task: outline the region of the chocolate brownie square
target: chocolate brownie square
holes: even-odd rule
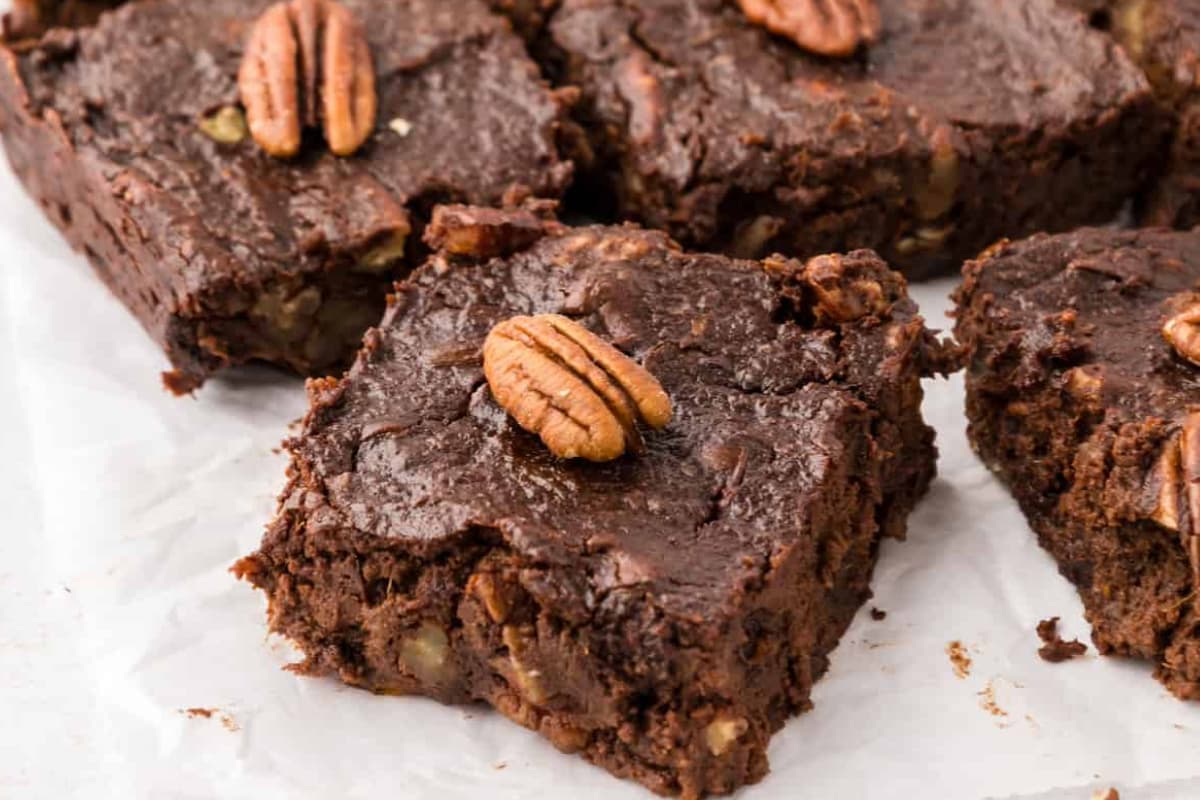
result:
[[[730,0],[563,0],[548,26],[562,81],[582,87],[580,118],[598,155],[590,176],[613,193],[621,213],[666,230],[686,244],[747,256],[778,252],[801,256],[870,246],[911,277],[956,268],[998,238],[1111,220],[1158,159],[1166,126],[1156,114],[1147,80],[1111,40],[1054,0],[881,0],[882,33],[855,57],[837,60],[815,55],[755,24]]]
[[[279,159],[266,155],[244,131],[236,82],[250,26],[269,4],[268,0],[162,1],[128,4],[103,16],[94,28],[53,30],[32,47],[0,50],[0,126],[12,167],[47,213],[166,351],[173,369],[165,376],[170,389],[187,392],[224,366],[260,359],[306,373],[327,374],[350,360],[368,326],[379,320],[390,284],[423,258],[418,237],[435,202],[454,199],[490,205],[526,196],[557,196],[569,181],[572,165],[560,156],[557,138],[565,114],[563,96],[548,89],[508,22],[476,0],[447,5],[437,0],[344,1],[365,31],[377,78],[378,114],[372,136],[351,158],[334,157],[317,136],[307,137],[297,158]]]
[[[1106,0],[1102,3],[1092,0],[1092,20],[1095,25],[1110,31],[1133,59],[1142,66],[1166,114],[1173,120],[1173,132],[1168,162],[1161,177],[1151,182],[1139,204],[1138,218],[1146,225],[1165,225],[1188,229],[1200,223],[1200,5],[1189,0]]]
[[[451,703],[482,701],[569,751],[661,793],[693,798],[756,781],[767,772],[767,740],[791,715],[809,708],[812,683],[827,669],[829,653],[864,600],[881,536],[902,536],[907,515],[935,472],[933,434],[920,418],[921,377],[945,368],[953,357],[926,330],[899,276],[868,251],[801,262],[779,258],[755,262],[684,253],[663,234],[629,227],[565,228],[529,214],[446,207],[435,213],[429,236],[440,252],[402,284],[345,378],[310,381],[311,405],[301,433],[291,441],[290,481],[259,551],[236,564],[235,572],[266,591],[270,629],[294,639],[308,657],[295,669],[383,693],[423,694]],[[655,376],[675,408],[664,430],[643,432],[640,449],[603,464],[559,458],[497,406],[481,365],[481,345],[494,327],[518,315],[564,314]]]
[[[1160,680],[1180,698],[1200,699],[1200,408],[1197,391],[1200,374],[1200,232],[1086,230],[1001,244],[965,267],[965,281],[958,293],[957,335],[968,349],[967,406],[969,439],[986,463],[1007,483],[1040,540],[1079,591],[1100,652],[1153,660]]]
[[[0,20],[0,33],[5,40],[12,41],[38,37],[53,27],[77,27],[93,24],[100,14],[120,4],[125,0],[14,0],[11,8]]]

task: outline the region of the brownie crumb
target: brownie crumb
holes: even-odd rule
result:
[[[1007,718],[1009,715],[1007,711],[998,705],[993,683],[989,680],[983,690],[977,693],[980,698],[980,707],[985,710],[994,717]]]
[[[972,662],[964,645],[959,640],[954,640],[947,644],[945,651],[950,660],[957,678],[963,679],[969,676]]]
[[[1057,626],[1060,618],[1056,616],[1039,622],[1036,629],[1039,637],[1044,644],[1038,651],[1039,656],[1044,660],[1051,663],[1059,663],[1083,655],[1087,650],[1087,646],[1077,639],[1068,642],[1063,640],[1058,633]]]
[[[181,710],[181,712],[186,714],[189,718],[211,718],[218,709],[204,708],[195,707]]]
[[[870,611],[870,616],[872,620],[881,621],[887,617],[887,611],[878,608],[872,607]]]

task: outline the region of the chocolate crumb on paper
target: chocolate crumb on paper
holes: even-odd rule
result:
[[[970,670],[972,662],[965,647],[961,641],[956,640],[949,642],[946,646],[945,651],[951,662],[955,676],[960,679],[964,679],[970,675]]]
[[[181,709],[180,712],[185,714],[190,718],[210,718],[219,710],[214,708],[210,708],[192,707],[194,708]]]
[[[993,682],[989,680],[982,691],[976,693],[980,698],[980,706],[994,717],[1007,718],[1009,715],[1007,711],[998,705]]]
[[[203,719],[210,719],[216,716],[224,728],[228,731],[233,732],[237,732],[241,730],[235,719],[229,714],[223,712],[218,708],[191,707],[193,708],[179,709],[179,713],[183,714],[192,719],[202,718]]]
[[[887,611],[874,607],[870,608],[870,616],[872,620],[881,621],[887,617]]]
[[[1082,655],[1087,652],[1087,646],[1077,639],[1068,642],[1063,640],[1059,634],[1057,628],[1059,617],[1055,616],[1039,622],[1036,629],[1043,645],[1038,651],[1039,656],[1044,660],[1051,663],[1058,663],[1072,659]]]

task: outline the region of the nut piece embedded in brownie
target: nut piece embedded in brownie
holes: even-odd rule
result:
[[[577,115],[599,156],[587,176],[613,193],[621,212],[668,231],[682,242],[745,257],[777,252],[800,256],[871,246],[910,277],[956,268],[998,238],[1111,220],[1140,185],[1162,148],[1167,124],[1157,116],[1146,79],[1111,39],[1053,0],[926,2],[883,0],[877,4],[882,28],[850,58],[823,58],[754,22],[731,0],[564,0],[548,25],[562,79],[583,89]],[[857,0],[838,2],[865,19]]]
[[[268,594],[270,628],[295,640],[308,656],[298,670],[386,693],[421,693],[448,702],[484,701],[558,745],[656,791],[692,797],[729,791],[765,775],[767,739],[791,715],[809,708],[812,683],[827,669],[829,653],[864,600],[881,536],[902,536],[908,513],[934,474],[933,432],[920,419],[921,376],[950,367],[953,358],[925,328],[899,277],[872,253],[755,262],[684,253],[663,234],[626,227],[567,228],[548,221],[531,237],[532,217],[454,207],[436,210],[428,236],[433,242],[481,242],[440,252],[403,282],[346,378],[311,381],[311,406],[301,434],[291,441],[290,482],[259,551],[234,568]],[[597,430],[625,404],[638,441],[620,457],[600,463],[556,456],[543,426],[573,420],[581,432]],[[484,376],[485,340],[495,330],[526,345],[515,368]],[[493,396],[488,380],[502,392],[528,392],[511,417]]]
[[[373,99],[360,92],[361,43],[347,38],[345,53],[323,43],[322,56],[354,58],[356,83],[344,98],[299,72],[291,89],[306,118],[296,157],[269,157],[240,103],[254,83],[237,84],[247,41],[268,0],[162,1],[127,5],[103,16],[95,27],[74,31],[59,28],[20,54],[0,48],[0,126],[11,164],[33,196],[166,351],[173,368],[166,380],[175,391],[189,391],[223,366],[261,359],[308,374],[325,374],[348,363],[368,326],[378,321],[390,286],[422,257],[419,234],[434,203],[449,198],[494,205],[513,198],[558,196],[569,180],[572,165],[560,156],[557,138],[565,113],[562,95],[547,88],[511,27],[479,0],[446,4],[438,0],[350,1],[315,6],[347,10],[364,34],[375,78]],[[364,130],[362,109],[377,100],[374,128]],[[338,101],[355,116],[336,116]],[[309,111],[319,97],[323,104],[319,117]],[[328,17],[346,31],[343,16]]]
[[[970,440],[985,462],[1008,484],[1042,543],[1080,592],[1099,652],[1153,660],[1160,680],[1180,698],[1200,699],[1200,422],[1196,390],[1200,374],[1200,232],[1086,230],[1001,244],[965,267],[965,281],[958,293],[958,336],[968,349],[967,406]]]

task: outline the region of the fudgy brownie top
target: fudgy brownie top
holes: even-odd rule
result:
[[[557,194],[569,178],[569,165],[559,160],[554,135],[562,111],[506,22],[475,0],[343,1],[363,24],[375,63],[379,108],[376,132],[352,158],[336,158],[317,142],[287,162],[266,156],[248,136],[235,145],[217,143],[201,132],[200,119],[223,107],[238,104],[237,72],[249,26],[270,0],[164,0],[129,4],[103,17],[95,28],[54,32],[20,58],[19,67],[38,115],[59,117],[82,162],[103,172],[123,199],[145,210],[147,221],[184,262],[176,292],[258,280],[320,263],[328,251],[368,251],[381,238],[410,227],[409,211],[448,197],[492,204],[516,184],[538,193]]]
[[[636,583],[664,609],[696,623],[731,606],[771,568],[773,556],[794,545],[813,547],[818,538],[838,539],[819,522],[841,503],[867,508],[888,491],[868,464],[874,432],[896,421],[898,398],[921,392],[917,377],[940,365],[935,345],[897,275],[869,252],[797,261],[750,262],[682,253],[664,235],[631,228],[568,228],[520,217],[476,227],[477,211],[449,208],[437,212],[428,238],[451,252],[502,252],[517,242],[528,247],[506,258],[457,260],[442,253],[400,285],[382,325],[367,334],[364,349],[345,379],[312,382],[312,405],[303,434],[290,443],[302,487],[324,486],[330,527],[343,517],[360,534],[398,539],[422,558],[435,558],[473,531],[502,538],[548,571],[542,599],[567,618],[588,619],[592,607],[613,587]],[[513,315],[565,314],[611,342],[655,375],[672,399],[676,416],[666,430],[646,433],[643,451],[601,464],[556,459],[536,436],[517,427],[492,399],[480,366],[480,346],[491,327]],[[856,489],[829,489],[847,471]]]
[[[879,158],[901,154],[927,158],[933,149],[978,150],[982,162],[987,151],[1005,145],[993,132],[1040,130],[1059,132],[1146,91],[1145,80],[1118,49],[1052,0],[1001,3],[994,0],[884,0],[880,3],[884,33],[857,58],[838,60],[816,57],[748,22],[735,3],[717,0],[565,0],[551,24],[554,39],[568,57],[596,66],[595,88],[602,118],[628,118],[629,148],[647,174],[660,174],[682,188],[735,177],[747,191],[797,183],[824,158]]]
[[[1129,231],[1086,229],[1057,236],[1038,235],[1017,243],[1002,243],[965,268],[966,282],[959,295],[974,298],[975,308],[988,317],[989,358],[1019,364],[1013,379],[1019,384],[1040,385],[1074,368],[1074,390],[1094,397],[1109,412],[1129,421],[1181,416],[1196,402],[1200,368],[1186,360],[1163,338],[1163,323],[1200,299],[1200,234],[1149,229]],[[982,329],[960,323],[960,335],[975,337]]]

